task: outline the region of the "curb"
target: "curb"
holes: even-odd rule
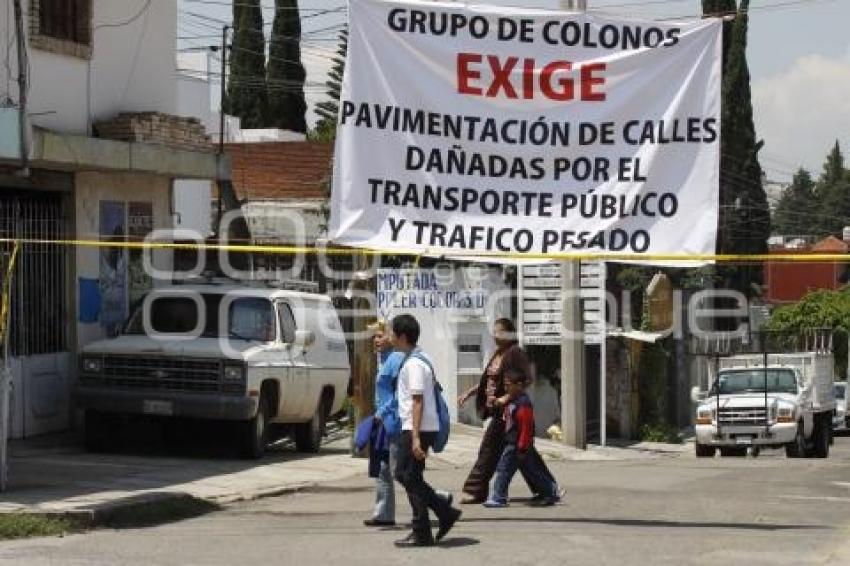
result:
[[[198,516],[221,509],[218,504],[183,493],[152,493],[132,498],[132,501],[113,502],[93,507],[63,510],[21,510],[4,512],[3,515],[10,516],[21,515],[70,520],[84,530],[102,527],[141,527],[167,523]],[[160,515],[164,511],[171,512]],[[168,506],[174,506],[169,511]]]
[[[154,511],[173,503],[183,503],[188,505],[209,506],[207,512],[220,510],[224,505],[300,493],[351,492],[359,491],[363,488],[325,486],[320,482],[306,482],[299,484],[234,494],[226,494],[218,496],[200,497],[184,492],[158,492],[144,494],[123,500],[108,502],[95,506],[64,510],[11,510],[0,513],[7,515],[21,514],[54,518],[66,518],[78,521],[90,527],[107,525],[124,516],[150,511]],[[173,520],[178,520],[186,517],[178,516]]]

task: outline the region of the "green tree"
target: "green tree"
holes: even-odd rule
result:
[[[749,0],[742,0],[737,10],[735,0],[702,0],[705,15],[722,15],[735,13],[735,20],[724,24],[724,52],[722,93],[720,199],[720,215],[717,252],[724,254],[762,254],[767,252],[767,239],[770,233],[770,215],[766,196],[762,184],[762,171],[758,159],[758,153],[764,143],[756,139],[751,100],[750,75],[746,58]],[[729,265],[725,264],[717,268],[724,287],[738,290],[748,296],[755,294],[755,287],[763,281],[761,267],[754,264]]]
[[[820,211],[819,234],[840,234],[843,228],[850,225],[850,179],[848,179],[848,172],[844,166],[844,158],[837,140],[825,162],[823,171],[816,190],[817,198],[820,203]]]
[[[772,314],[767,329],[783,332],[803,333],[817,329],[829,328],[833,330],[833,351],[835,358],[835,370],[837,376],[845,376],[847,371],[848,355],[848,346],[847,339],[850,328],[850,287],[845,287],[836,291],[823,290],[810,293],[796,304],[777,308]]]
[[[348,32],[347,28],[341,31],[339,35],[339,42],[336,54],[333,60],[334,64],[328,75],[326,83],[328,100],[319,103],[316,107],[316,112],[321,118],[317,124],[314,136],[318,139],[331,141],[335,138],[336,128],[339,110],[339,104],[345,67],[345,62],[348,46]]]
[[[267,122],[269,126],[302,133],[307,132],[306,115],[307,106],[304,91],[306,72],[301,60],[301,26],[299,9],[297,0],[275,0],[275,13],[270,44],[267,83],[268,87],[268,105]]]
[[[223,102],[223,109],[228,114],[239,117],[243,128],[260,128],[265,126],[266,101],[265,58],[265,44],[263,16],[260,0],[240,0],[233,3],[233,35],[230,59],[230,70],[225,100]]]
[[[837,139],[825,162],[821,181],[826,184],[832,184],[840,182],[844,180],[846,171],[844,167],[844,157]]]
[[[820,230],[818,226],[820,209],[816,200],[815,190],[815,183],[809,172],[801,167],[794,175],[792,182],[777,204],[774,214],[773,223],[773,233],[783,235],[800,235],[817,234]]]

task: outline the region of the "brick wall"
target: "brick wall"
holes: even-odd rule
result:
[[[184,118],[156,112],[145,113],[123,113],[111,120],[97,123],[93,126],[97,136],[101,138],[132,142],[142,142],[198,151],[213,151],[213,146],[203,126],[197,118]]]
[[[243,200],[272,199],[321,199],[327,197],[327,186],[330,180],[333,151],[333,145],[329,143],[309,142],[266,142],[264,143],[250,143],[226,144],[225,151],[232,160],[232,179],[239,198]]]

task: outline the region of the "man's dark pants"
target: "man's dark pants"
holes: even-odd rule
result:
[[[405,488],[412,510],[413,533],[418,541],[433,541],[428,511],[430,508],[441,521],[449,520],[451,516],[451,508],[446,499],[439,497],[432,488],[425,480],[423,474],[426,462],[415,459],[412,450],[412,432],[403,430],[399,443],[398,458],[395,473],[395,479]],[[426,452],[432,447],[436,437],[436,432],[420,432],[420,442],[422,450]]]

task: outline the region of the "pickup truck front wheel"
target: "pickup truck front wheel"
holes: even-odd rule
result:
[[[791,458],[800,458],[804,456],[806,451],[806,445],[802,423],[799,423],[797,429],[795,440],[785,446],[786,457]]]
[[[84,437],[85,447],[88,452],[97,453],[101,453],[108,452],[114,449],[116,444],[115,437],[118,431],[119,420],[117,416],[89,409],[84,413]]]
[[[306,423],[296,425],[295,432],[295,439],[296,447],[299,452],[310,453],[317,453],[320,448],[325,429],[325,425],[328,410],[327,403],[324,398],[319,404],[311,420]]]
[[[697,458],[707,458],[714,457],[716,450],[714,446],[700,444],[696,442],[695,447],[695,453]]]
[[[264,455],[268,439],[268,425],[269,415],[268,402],[265,397],[261,397],[255,417],[248,421],[242,423],[242,450],[243,456],[247,459],[260,459]]]

